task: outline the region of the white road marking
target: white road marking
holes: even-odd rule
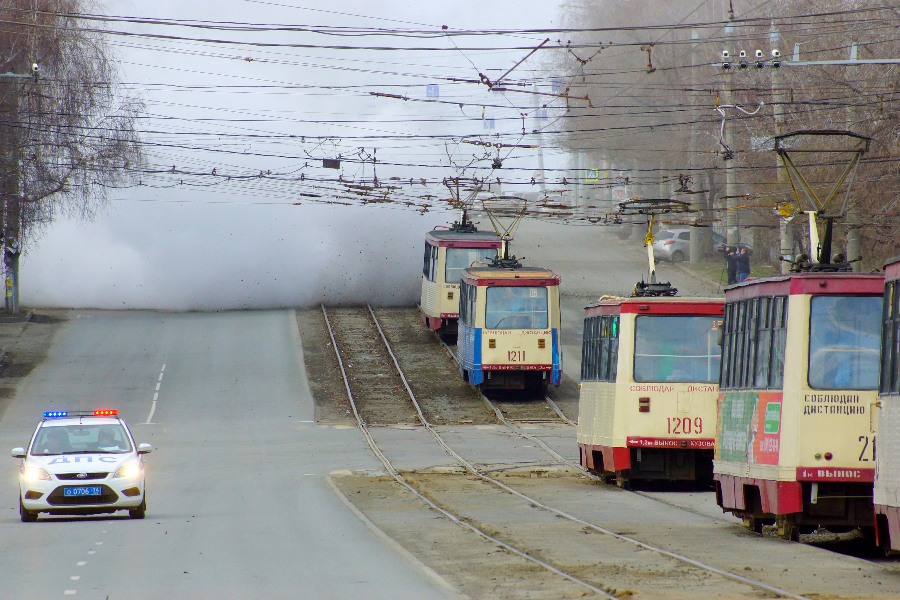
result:
[[[145,424],[152,424],[152,418],[154,414],[156,409],[157,401],[155,398],[152,402],[150,411],[148,415],[147,420],[146,419]]]
[[[64,593],[64,595],[68,596],[75,595],[77,594],[77,590],[65,590]]]
[[[78,567],[85,566],[87,563],[87,561],[78,561],[76,564],[76,566],[80,566]]]
[[[70,580],[71,580],[75,581],[80,580],[81,576],[77,575],[73,576],[70,576]]]
[[[96,550],[92,549],[90,550],[88,550],[88,554],[91,555],[92,555],[96,553]]]
[[[152,419],[154,415],[159,397],[159,393],[166,368],[166,363],[163,363],[159,373],[158,380],[155,386],[155,390],[153,397],[149,414],[144,424],[153,424]]]

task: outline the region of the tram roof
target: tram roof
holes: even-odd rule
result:
[[[560,282],[560,276],[551,270],[539,267],[528,267],[524,266],[516,268],[488,267],[469,267],[462,272],[462,280],[467,283],[482,286],[558,286]]]
[[[724,298],[696,297],[603,297],[593,304],[585,307],[585,317],[607,314],[634,313],[639,314],[685,315],[722,315],[724,311]]]
[[[479,248],[500,248],[501,240],[497,233],[485,231],[465,232],[449,230],[450,229],[429,231],[426,235],[426,242],[432,245],[442,247]]]
[[[899,255],[887,260],[884,266],[885,278],[889,281],[897,280],[900,279],[900,255]]]
[[[785,275],[746,280],[725,289],[726,301],[736,301],[760,296],[779,295],[829,295],[836,294],[882,295],[885,273],[819,272],[805,272]]]

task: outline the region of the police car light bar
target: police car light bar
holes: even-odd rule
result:
[[[47,411],[43,413],[44,419],[70,417],[99,416],[118,416],[118,409],[97,409],[90,411]]]

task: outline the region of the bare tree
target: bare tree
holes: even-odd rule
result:
[[[847,60],[855,45],[858,58],[900,58],[900,40],[896,35],[900,9],[878,0],[775,0],[769,3],[675,0],[663,3],[640,0],[566,0],[572,26],[600,29],[576,33],[572,40],[584,45],[576,51],[583,63],[569,55],[560,61],[560,70],[592,100],[590,109],[570,109],[560,144],[574,151],[614,157],[646,190],[674,188],[680,169],[693,175],[693,190],[707,188],[714,215],[708,222],[718,227],[727,224],[755,237],[756,247],[772,249],[769,259],[778,259],[780,218],[772,210],[790,198],[792,188],[776,168],[777,157],[765,140],[775,135],[808,129],[849,130],[872,137],[872,144],[857,173],[850,210],[837,224],[843,242],[852,253],[859,238],[866,268],[873,267],[900,250],[900,156],[900,128],[897,107],[898,65],[820,66],[772,68],[771,49],[781,50],[783,60],[789,60],[797,43],[803,60]],[[842,165],[837,162],[819,165],[811,179],[824,186],[837,180]],[[715,68],[723,50],[731,50],[732,69]],[[799,240],[805,235],[802,219],[795,219],[787,226]],[[716,185],[716,174],[727,173],[728,190]],[[747,110],[723,110],[724,120],[716,110],[723,105],[736,105]],[[737,54],[742,50],[747,54],[747,68],[741,68]],[[764,68],[756,68],[756,50],[762,51]]]
[[[2,204],[7,310],[18,312],[18,256],[57,215],[91,216],[106,203],[108,187],[121,183],[142,160],[135,122],[142,105],[138,99],[122,95],[117,86],[117,73],[102,31],[80,24],[78,16],[94,8],[90,0],[4,0],[0,9],[0,197]]]

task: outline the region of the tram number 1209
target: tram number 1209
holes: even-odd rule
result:
[[[667,418],[668,434],[677,435],[701,434],[703,431],[702,417],[672,417]]]

